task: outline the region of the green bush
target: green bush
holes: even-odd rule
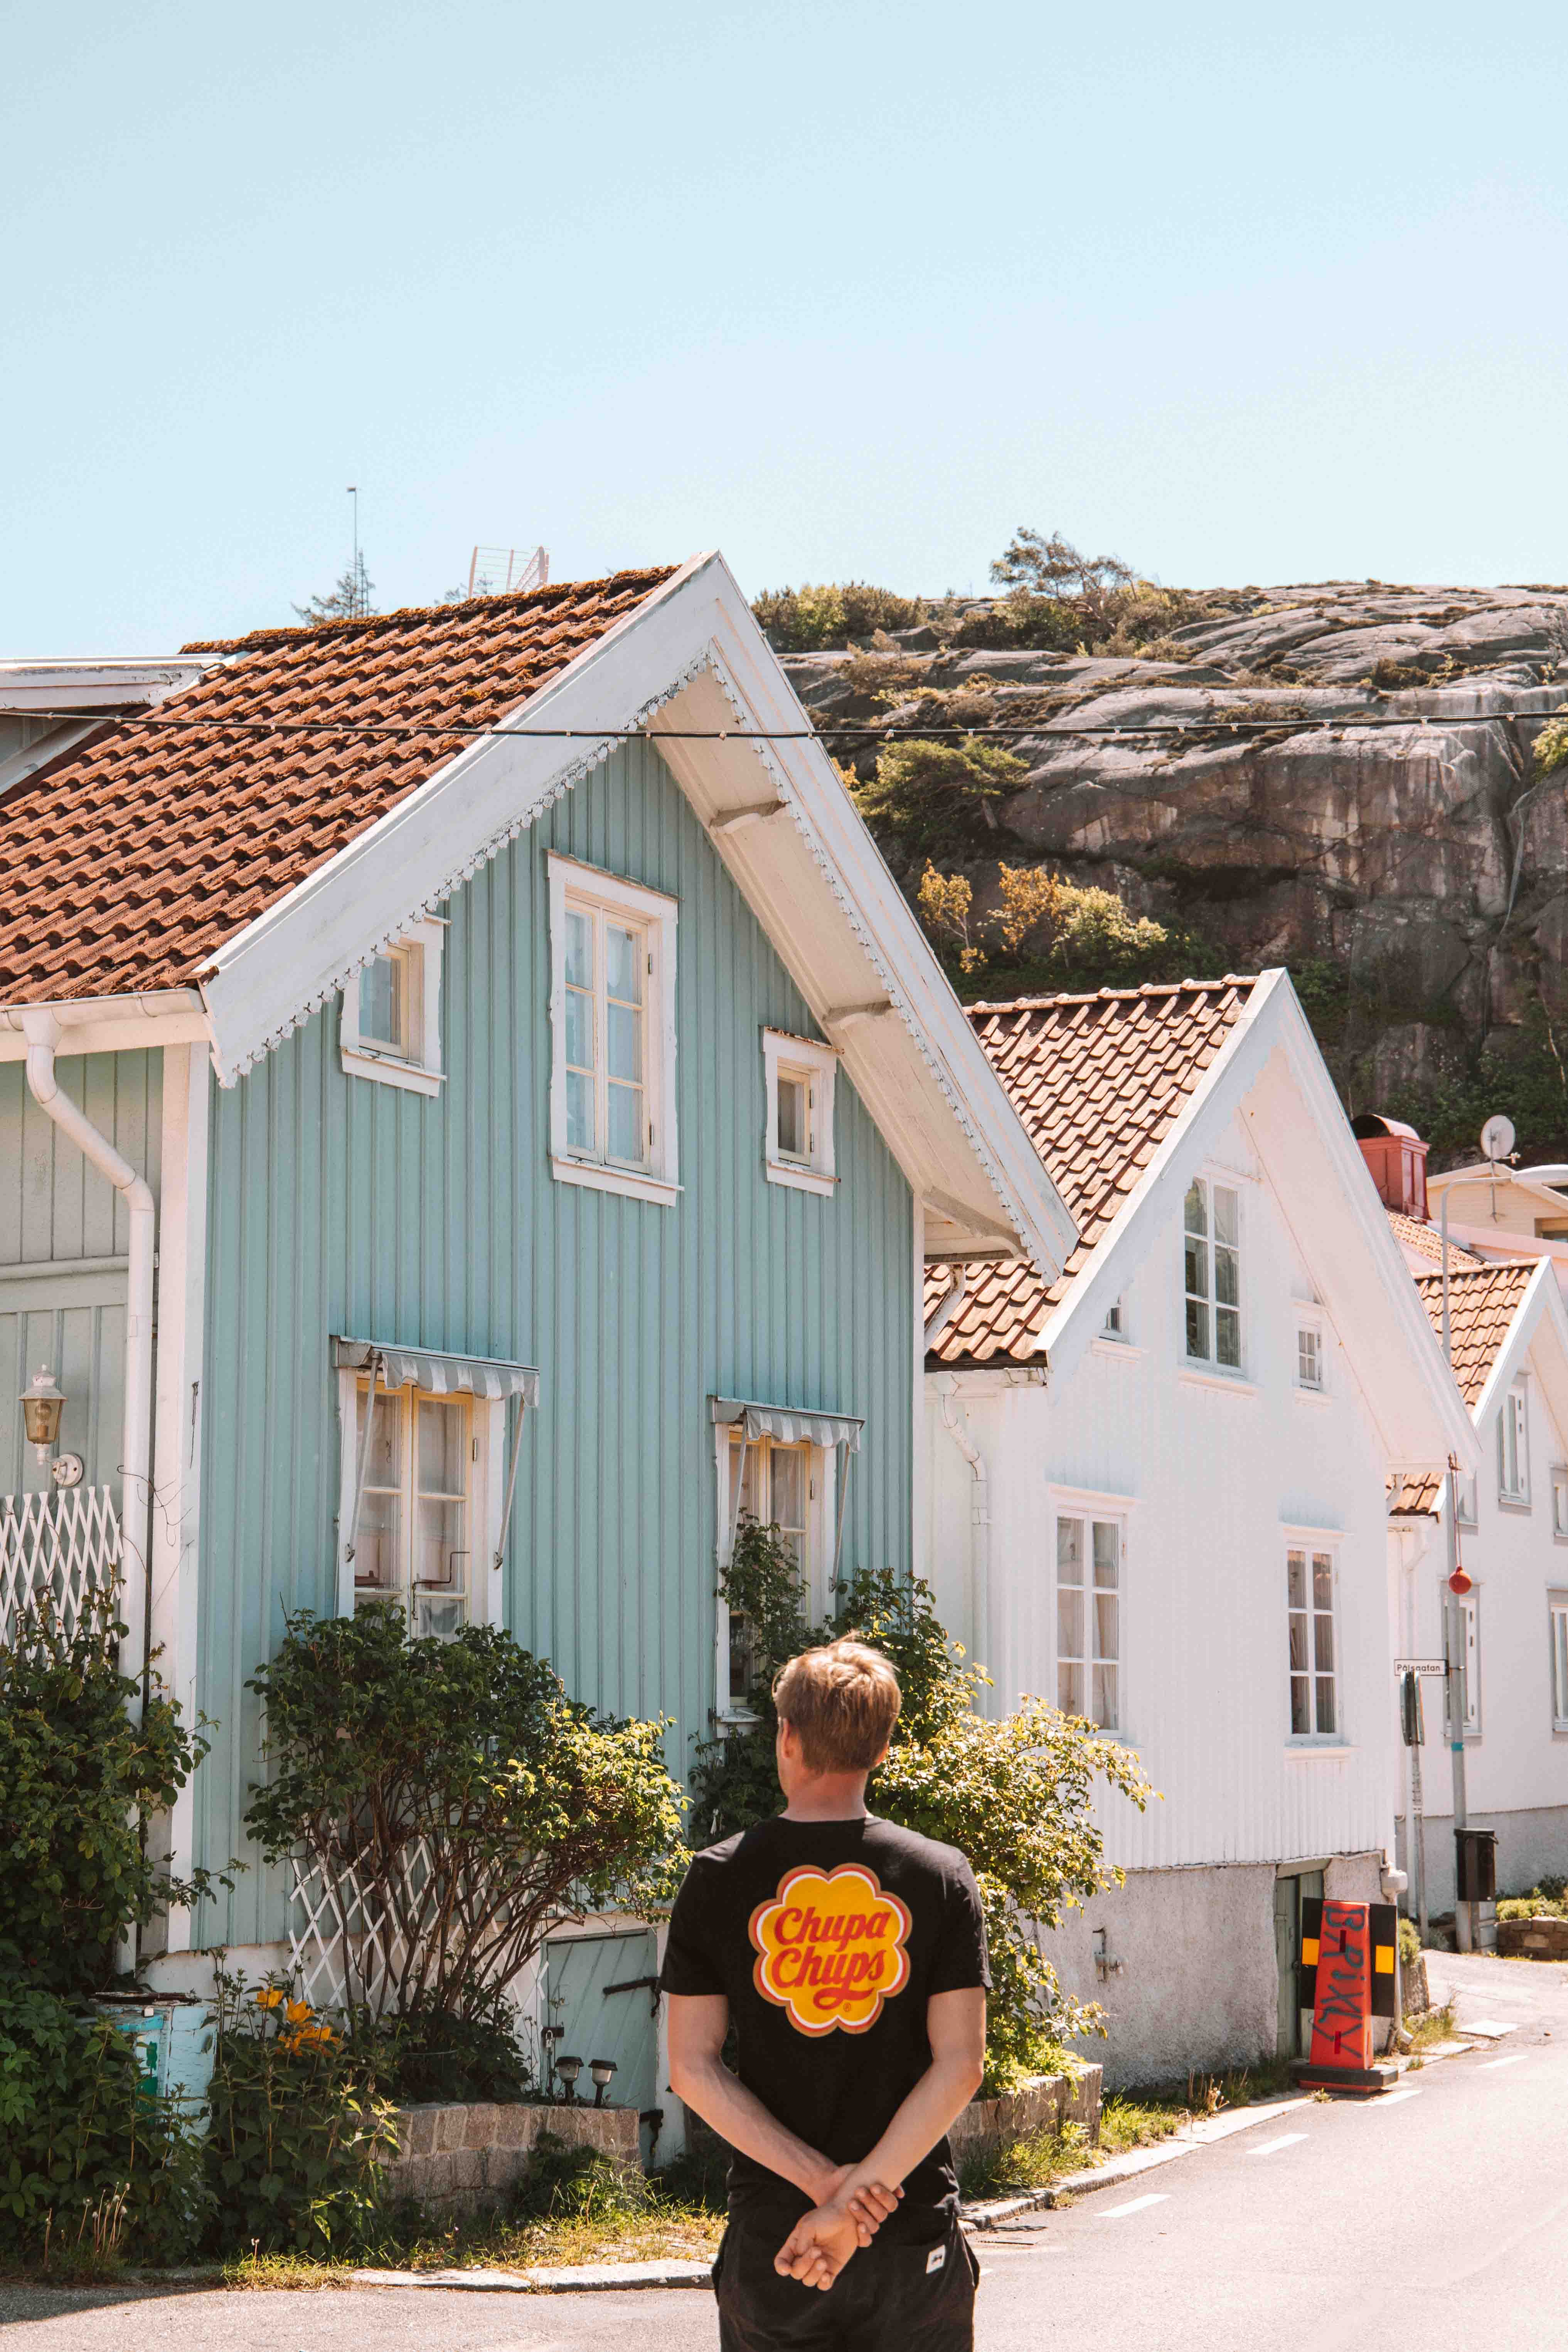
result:
[[[279,1651],[248,1685],[264,1701],[269,1782],[254,1788],[246,1823],[272,1864],[299,1856],[332,1896],[340,1921],[368,1916],[382,1927],[376,1939],[344,1937],[340,1958],[348,2000],[418,2025],[431,2018],[492,2019],[497,1988],[511,1981],[563,1917],[613,1905],[650,1916],[673,1896],[681,1830],[681,1798],[662,1759],[663,1723],[607,1719],[568,1699],[555,1672],[496,1627],[466,1626],[453,1641],[410,1640],[399,1611],[376,1606],[343,1619],[290,1615]]]
[[[85,2013],[40,1984],[0,1977],[0,2258],[15,2261],[112,2257],[128,2248],[152,2260],[177,2260],[195,2246],[206,2214],[200,2147],[170,2103],[147,2095],[134,2042],[106,2019]]]
[[[516,2221],[608,2221],[645,2212],[652,2203],[652,2190],[642,2176],[620,2167],[601,2150],[565,2143],[552,2133],[543,2132],[536,2141],[528,2170],[513,2193],[511,2214]]]
[[[894,741],[879,752],[874,779],[852,788],[859,812],[884,848],[893,848],[912,858],[936,851],[982,848],[1002,830],[996,807],[1027,782],[1026,764],[1014,753],[973,733],[956,741],[916,739]]]
[[[1142,1809],[1152,1792],[1133,1754],[1088,1724],[1032,1700],[1000,1722],[981,1716],[975,1701],[988,1678],[950,1641],[935,1613],[930,1587],[887,1571],[858,1574],[838,1589],[839,1609],[827,1626],[810,1627],[794,1560],[773,1528],[749,1541],[735,1585],[726,1570],[720,1589],[746,1616],[757,1655],[751,1700],[761,1717],[756,1727],[698,1744],[692,1802],[693,1834],[704,1844],[777,1813],[781,1800],[773,1763],[773,1675],[788,1656],[814,1643],[853,1633],[884,1651],[898,1671],[903,1701],[890,1754],[872,1780],[869,1801],[879,1815],[965,1852],[974,1870],[985,1921],[994,1983],[988,2006],[985,2095],[994,2095],[1049,2065],[1061,2041],[1100,2030],[1100,2011],[1064,1995],[1037,1933],[1122,1874],[1106,1864],[1093,1802],[1100,1780]]]
[[[1409,1919],[1402,1916],[1398,1921],[1397,1938],[1399,1958],[1402,1968],[1413,1967],[1419,1959],[1421,1955],[1420,1937],[1415,1925]]]
[[[918,625],[928,616],[925,602],[863,583],[817,584],[763,593],[753,602],[752,610],[773,647],[780,652],[806,652],[843,646],[852,638],[868,638],[878,631],[890,632]]]
[[[170,1901],[189,1901],[214,1885],[206,1873],[177,1884],[160,1873],[144,1850],[137,1822],[170,1805],[208,1749],[206,1738],[183,1724],[178,1707],[154,1684],[138,1722],[126,1710],[139,1687],[118,1671],[118,1644],[126,1629],[115,1620],[113,1595],[90,1601],[75,1633],[68,1633],[47,1605],[19,1617],[11,1646],[0,1652],[0,1967],[67,1995],[101,1990],[114,1969],[116,1945],[132,1924],[145,1924]]]
[[[277,1979],[248,1991],[238,1978],[219,1970],[216,2039],[205,2153],[209,2187],[219,2214],[215,2231],[222,2245],[273,2251],[286,2248],[322,2255],[355,2246],[367,2237],[382,2200],[381,2153],[397,2145],[392,2109],[376,2067],[385,2060],[373,2033],[348,2034],[320,2017]]]

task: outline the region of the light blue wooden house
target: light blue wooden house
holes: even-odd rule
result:
[[[20,1592],[46,1579],[66,1601],[118,1560],[133,1637],[184,1706],[217,1719],[213,1753],[158,1835],[180,1865],[246,1853],[242,1819],[258,1768],[256,1703],[243,1689],[296,1607],[344,1610],[393,1592],[424,1631],[496,1622],[552,1661],[574,1696],[618,1713],[669,1715],[671,1767],[744,1705],[715,1577],[742,1502],[790,1529],[819,1603],[836,1566],[919,1566],[922,1263],[1019,1253],[1053,1277],[1073,1239],[1061,1202],[721,558],[682,567],[198,647],[161,665],[0,665],[0,1629]],[[658,2103],[650,2004],[599,1992],[652,1975],[652,1943],[634,1923],[606,1919],[559,1940],[537,1997],[624,2060],[617,2096]],[[321,1934],[280,1875],[252,1866],[226,1899],[171,1918],[153,1980],[199,1988],[210,1947],[226,1944],[251,1971],[289,1958],[321,1980]]]

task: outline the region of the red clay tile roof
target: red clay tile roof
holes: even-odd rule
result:
[[[1390,1209],[1386,1214],[1395,1238],[1403,1246],[1415,1250],[1440,1268],[1442,1251],[1440,1230],[1436,1224],[1421,1223],[1402,1213]],[[1450,1271],[1458,1267],[1476,1267],[1487,1262],[1451,1239],[1447,1244]]]
[[[1448,1286],[1450,1333],[1453,1371],[1468,1409],[1473,1412],[1500,1349],[1505,1345],[1526,1290],[1540,1260],[1488,1261],[1464,1269],[1450,1265]],[[1391,1494],[1390,1512],[1405,1515],[1434,1515],[1440,1481],[1437,1474],[1404,1479]],[[1441,1271],[1412,1276],[1435,1329],[1441,1338],[1443,1284]]]
[[[1256,979],[1228,975],[1225,978],[970,1006],[972,1024],[1079,1230],[1080,1239],[1056,1283],[1046,1285],[1029,1265],[1011,1259],[971,1266],[969,1293],[929,1354],[945,1365],[1039,1360],[1038,1332],[1131,1193],[1247,1005]],[[951,1285],[949,1269],[934,1265],[927,1272],[925,1310],[928,1319]]]
[[[163,717],[210,719],[213,727],[111,726],[0,797],[0,1003],[28,1003],[187,985],[210,953],[453,758],[465,740],[440,730],[442,719],[473,727],[497,723],[672,575],[671,566],[357,621],[258,631],[237,641],[185,647],[226,659],[197,683],[161,707]],[[224,732],[220,722],[269,719],[413,725],[407,739]]]

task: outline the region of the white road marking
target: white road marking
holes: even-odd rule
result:
[[[1128,2217],[1164,2201],[1169,2201],[1168,2196],[1163,2193],[1150,2193],[1120,2205],[1104,2210],[1096,2218],[1117,2219]]]
[[[1518,2063],[1526,2063],[1527,2053],[1519,2053],[1485,2063],[1478,2071],[1494,2071]]]
[[[1264,2157],[1304,2140],[1307,2137],[1306,2133],[1293,2132],[1283,2135],[1257,2147],[1246,2150],[1245,2154],[1251,2158]]]
[[[1406,2086],[1389,2094],[1373,2096],[1366,2103],[1369,2108],[1382,2110],[1422,2095],[1421,2089]]]

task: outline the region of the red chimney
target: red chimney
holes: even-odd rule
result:
[[[1428,1222],[1426,1168],[1428,1146],[1410,1126],[1375,1114],[1363,1114],[1351,1123],[1381,1198],[1389,1209],[1398,1211],[1421,1223]]]

